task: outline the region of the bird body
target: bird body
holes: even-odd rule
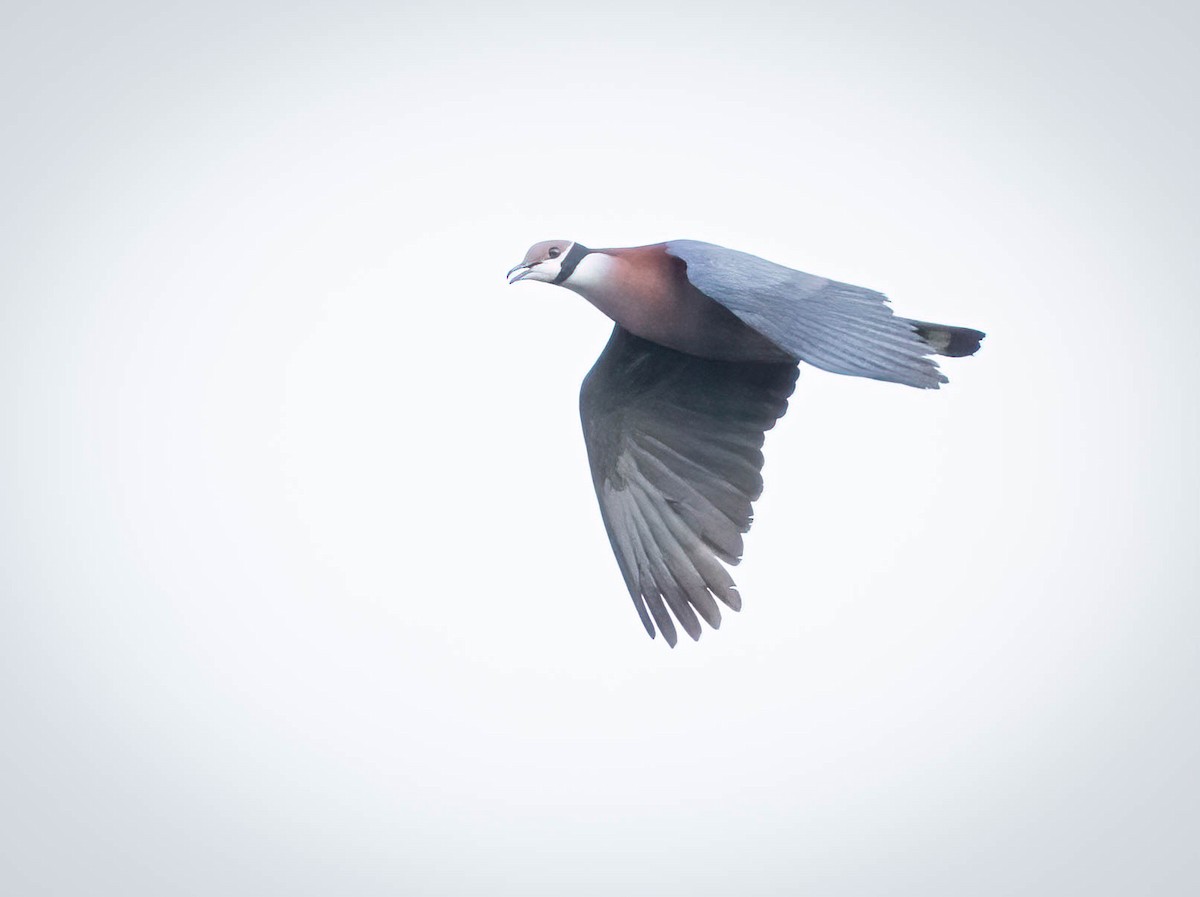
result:
[[[562,285],[578,293],[626,330],[644,339],[696,356],[718,360],[756,362],[791,360],[789,355],[718,302],[701,293],[688,279],[685,262],[668,251],[668,243],[640,247],[590,251],[578,264],[574,272]]]
[[[611,339],[581,386],[580,411],[593,481],[612,549],[641,620],[652,638],[658,630],[673,647],[677,639],[675,621],[695,640],[701,635],[700,618],[716,629],[721,621],[717,600],[738,611],[742,600],[724,564],[738,564],[753,505],[762,492],[763,436],[785,412],[801,360],[833,372],[935,389],[947,380],[929,355],[973,355],[985,335],[978,330],[906,319],[893,315],[881,293],[787,268],[749,254],[706,243],[682,240],[631,248],[592,250],[572,241],[556,240],[535,244],[508,274],[510,284],[528,278],[567,287],[587,299],[615,322]]]

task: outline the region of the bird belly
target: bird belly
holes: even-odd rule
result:
[[[678,344],[662,343],[687,353],[710,359],[739,362],[768,362],[795,361],[790,355],[723,306],[693,288],[694,295],[679,303],[673,316],[677,324],[657,342],[669,339]]]

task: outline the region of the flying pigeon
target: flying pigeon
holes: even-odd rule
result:
[[[694,641],[701,636],[700,618],[716,630],[722,621],[717,599],[736,612],[742,599],[725,565],[739,563],[755,500],[762,494],[763,436],[785,412],[802,361],[831,372],[935,389],[947,380],[930,355],[960,357],[976,353],[985,334],[975,329],[922,322],[894,316],[882,293],[793,270],[746,253],[703,242],[682,240],[632,248],[592,249],[567,239],[533,244],[522,261],[508,272],[509,284],[528,279],[563,286],[583,296],[615,322],[610,340],[581,386],[580,412],[593,481],[608,538],[639,617],[651,639],[658,629],[673,648],[677,642],[676,621]]]

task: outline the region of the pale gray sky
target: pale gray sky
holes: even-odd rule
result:
[[[1200,515],[1196,342],[1200,184],[1194,13],[1182,4],[691,4],[343,5],[95,5],[6,12],[0,38],[0,408],[0,589],[3,716],[0,881],[13,894],[831,894],[1192,894],[1200,884],[1196,701]],[[554,236],[605,246],[701,238],[888,293],[904,315],[986,329],[981,355],[945,365],[952,383],[934,394],[803,369],[789,412],[767,439],[766,489],[738,576],[746,609],[674,652],[646,638],[623,587],[596,509],[575,408],[579,382],[608,337],[609,323],[570,292],[503,280],[530,243]]]

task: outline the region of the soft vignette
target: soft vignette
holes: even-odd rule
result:
[[[442,13],[357,7],[353,21],[312,10],[178,16],[156,7],[13,14],[3,58],[7,122],[0,385],[11,431],[1,445],[3,564],[8,880],[47,892],[328,892],[608,891],[631,878],[660,891],[1003,892],[1036,885],[1103,893],[1194,885],[1196,613],[1196,365],[1186,346],[1197,322],[1195,64],[1181,7],[872,7],[853,17],[740,4],[607,13],[564,7]],[[573,416],[577,383],[606,337],[603,321],[564,293],[507,290],[500,276],[530,241],[571,235],[597,245],[697,236],[887,291],[908,314],[981,326],[992,336],[978,360],[950,366],[951,386],[934,397],[804,372],[790,414],[768,440],[767,489],[739,576],[747,612],[674,654],[644,641],[604,546]]]

